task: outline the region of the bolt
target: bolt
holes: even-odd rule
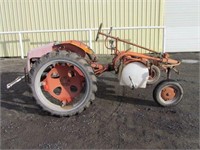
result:
[[[66,106],[67,101],[66,103],[66,101],[62,101],[62,107]]]

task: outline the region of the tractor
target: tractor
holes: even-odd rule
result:
[[[167,79],[160,81],[155,87],[153,91],[153,99],[160,105],[165,107],[177,105],[182,100],[183,94],[183,88],[179,83],[171,79],[171,71],[173,70],[178,73],[176,66],[180,65],[180,61],[171,59],[167,53],[161,53],[116,37],[111,35],[112,27],[108,33],[102,32],[102,24],[101,22],[96,37],[96,41],[98,41],[100,35],[105,36],[105,47],[111,50],[113,57],[112,61],[107,64],[103,64],[99,63],[97,57],[92,49],[85,44],[79,41],[73,40],[57,43],[52,43],[30,50],[27,55],[27,62],[25,70],[25,75],[8,84],[6,88],[9,88],[24,77],[28,82],[32,90],[33,95],[38,104],[45,110],[49,112],[53,115],[62,116],[70,116],[81,113],[84,109],[88,107],[95,98],[95,93],[97,90],[97,77],[103,73],[109,71],[114,71],[119,80],[119,84],[122,86],[126,86],[132,89],[141,88],[146,88],[147,84],[154,84],[160,79],[161,71],[165,71],[167,75]],[[129,49],[127,50],[119,50],[119,42],[122,42],[143,49],[149,53],[140,53],[134,52]]]

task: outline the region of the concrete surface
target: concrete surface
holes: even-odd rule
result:
[[[152,92],[155,85],[149,86],[145,89],[132,90],[118,85],[118,81],[113,72],[107,73],[98,78],[98,91],[96,94],[96,99],[90,107],[80,114],[72,117],[65,117],[61,118],[50,115],[37,106],[33,98],[29,86],[24,82],[20,82],[8,91],[6,88],[6,84],[14,79],[19,75],[23,74],[23,68],[25,64],[25,60],[17,59],[0,59],[1,75],[1,149],[101,149],[165,149],[198,149],[199,147],[199,59],[199,53],[181,53],[172,55],[173,58],[188,60],[198,60],[196,63],[182,63],[178,69],[180,70],[180,75],[173,74],[172,78],[177,80],[183,87],[185,92],[182,102],[175,107],[165,108],[159,106],[153,101]],[[166,77],[162,72],[162,79]],[[108,60],[104,57],[103,61]]]

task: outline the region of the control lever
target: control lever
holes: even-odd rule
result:
[[[20,76],[15,79],[15,80],[7,84],[7,89],[11,88],[11,87],[20,81],[24,78],[25,78],[25,75],[21,76]]]

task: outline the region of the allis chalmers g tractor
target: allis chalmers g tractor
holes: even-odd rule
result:
[[[136,88],[145,88],[147,84],[154,84],[160,78],[160,70],[165,70],[167,74],[167,79],[158,83],[153,92],[153,97],[156,102],[162,106],[173,106],[180,102],[183,96],[183,90],[180,84],[175,81],[170,79],[171,70],[178,71],[174,68],[180,64],[180,62],[176,60],[170,59],[168,53],[160,53],[110,35],[112,27],[107,35],[101,31],[102,25],[101,23],[96,38],[96,42],[100,35],[105,36],[105,47],[112,50],[113,58],[109,64],[102,64],[98,63],[97,58],[92,50],[88,46],[81,42],[73,40],[67,41],[57,44],[52,43],[29,51],[27,58],[26,74],[25,77],[28,78],[33,95],[39,105],[45,110],[55,115],[64,116],[70,116],[82,112],[95,98],[95,93],[97,90],[97,79],[95,77],[107,71],[114,71],[118,77],[120,85],[127,86],[133,89]],[[120,41],[143,49],[150,52],[144,54],[133,52],[129,50],[121,51],[117,48]],[[19,78],[7,85],[7,89],[24,77]]]

